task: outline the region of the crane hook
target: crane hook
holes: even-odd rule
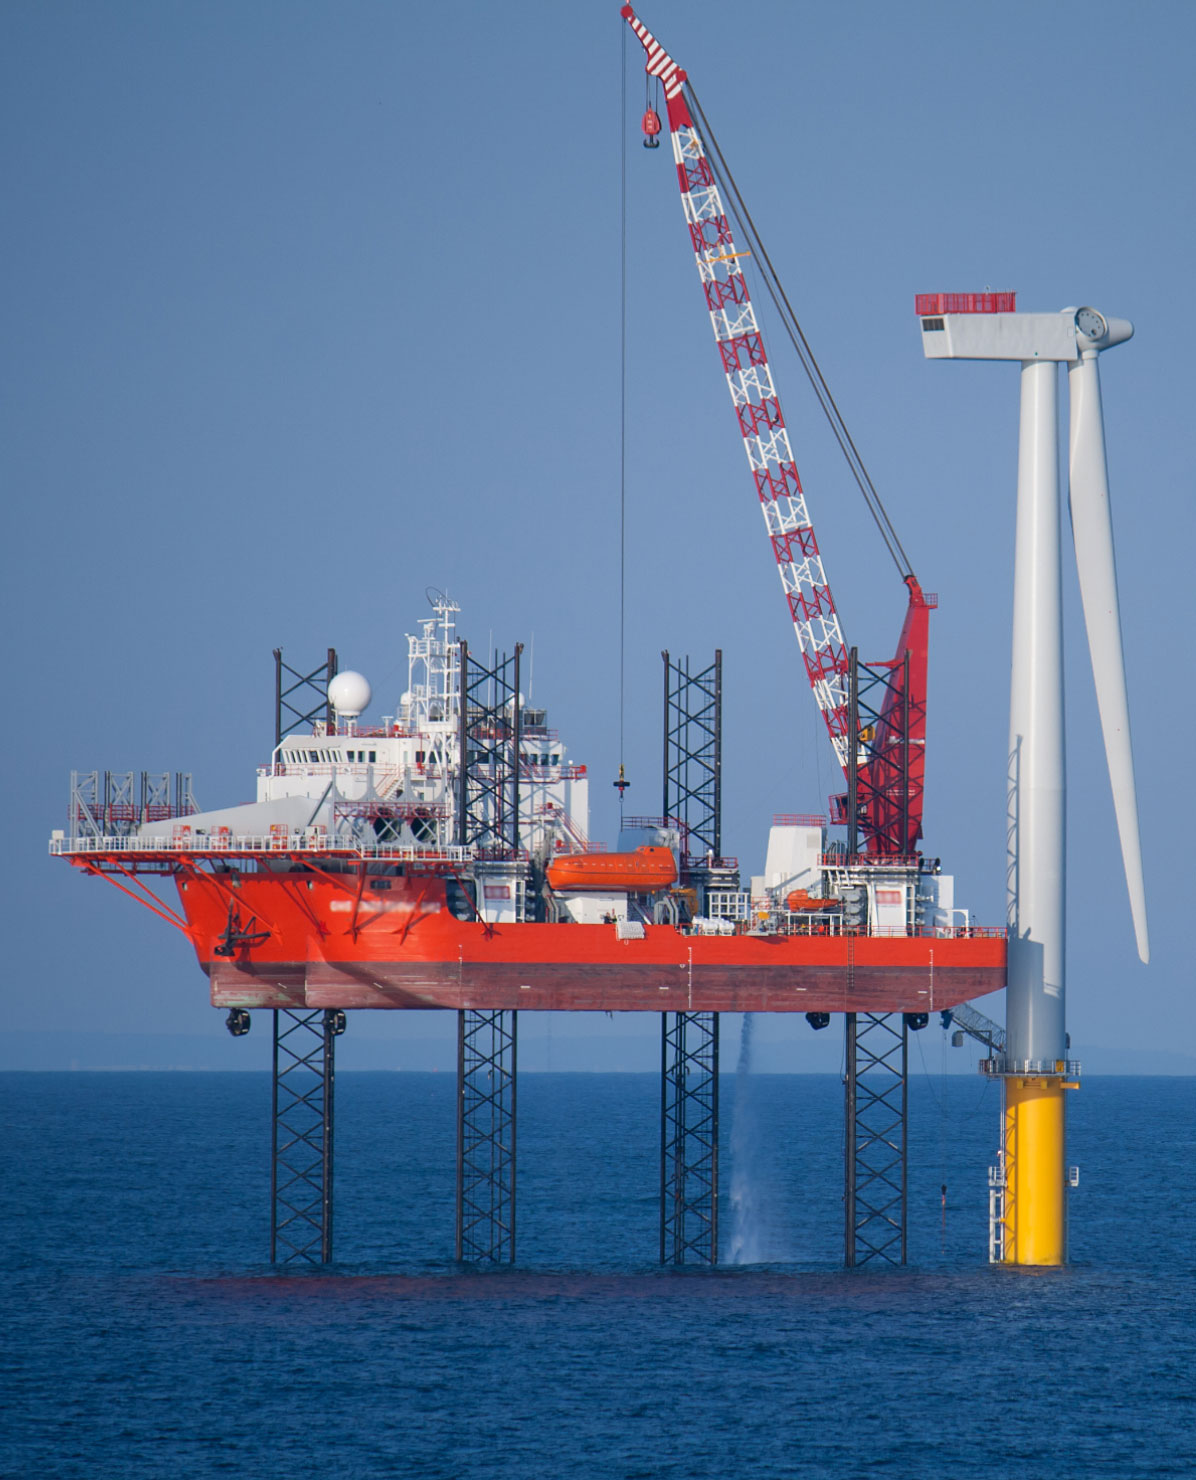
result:
[[[625,780],[624,765],[620,762],[618,779],[612,783],[614,787],[618,789],[620,793],[620,799],[622,802],[626,789],[632,784]]]
[[[661,120],[656,110],[650,107],[645,112],[642,119],[643,145],[646,149],[655,149],[659,147],[659,138],[662,128]]]

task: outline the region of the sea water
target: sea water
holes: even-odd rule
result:
[[[453,1264],[454,1080],[446,1074],[344,1073],[337,1079],[336,1264],[326,1271],[268,1266],[269,1076],[249,1073],[2,1074],[4,1167],[0,1476],[656,1477],[1148,1477],[1196,1475],[1196,1221],[1193,1216],[1196,1080],[1092,1077],[1070,1097],[1069,1157],[1081,1170],[1071,1197],[1071,1266],[1048,1272],[988,1267],[986,1171],[997,1141],[997,1088],[981,1080],[916,1072],[911,1079],[908,1267],[842,1270],[842,1087],[834,1076],[723,1076],[723,1253],[731,1262],[713,1270],[658,1267],[659,1081],[651,1075],[524,1074],[519,1085],[517,1267],[482,1271]]]

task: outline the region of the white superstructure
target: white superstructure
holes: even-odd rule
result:
[[[394,713],[377,724],[362,722],[359,711],[370,703],[370,687],[361,675],[344,671],[333,680],[329,698],[344,705],[331,725],[318,721],[309,732],[288,734],[258,773],[255,803],[192,815],[184,824],[194,836],[317,838],[329,846],[389,845],[404,850],[444,851],[458,846],[462,772],[461,651],[455,629],[458,604],[439,594],[433,602],[435,615],[422,621],[419,632],[408,636],[408,682]],[[586,847],[588,828],[588,780],[585,766],[573,763],[557,732],[548,728],[545,709],[521,704],[518,791],[520,852],[538,861]],[[145,824],[142,836],[171,836],[178,821]],[[477,770],[479,755],[471,751],[466,760]]]

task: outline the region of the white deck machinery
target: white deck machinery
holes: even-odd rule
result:
[[[1022,365],[1008,771],[1008,975],[1005,1053],[985,1062],[1003,1079],[1002,1150],[995,1174],[994,1257],[1011,1265],[1060,1265],[1067,1259],[1065,1090],[1077,1087],[1079,1064],[1069,1060],[1065,1024],[1065,785],[1057,364],[1067,364],[1070,401],[1069,503],[1081,595],[1138,951],[1143,963],[1149,958],[1145,899],[1114,556],[1098,364],[1100,353],[1131,338],[1133,326],[1086,306],[1053,313],[1017,313],[1012,294],[920,295],[917,305],[927,359],[1014,360]]]

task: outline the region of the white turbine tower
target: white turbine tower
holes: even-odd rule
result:
[[[1064,1091],[1077,1068],[1068,1062],[1065,1023],[1065,768],[1057,382],[1057,363],[1067,363],[1070,397],[1069,473],[1071,521],[1087,634],[1139,956],[1147,962],[1149,950],[1099,382],[1099,354],[1133,336],[1132,324],[1086,307],[1049,315],[994,311],[1012,305],[1012,295],[930,295],[919,299],[925,355],[934,359],[1017,360],[1022,366],[1010,721],[1008,813],[1008,973],[1003,1132],[1004,1184],[999,1236],[1000,1257],[1011,1264],[1061,1264],[1066,1258]]]

